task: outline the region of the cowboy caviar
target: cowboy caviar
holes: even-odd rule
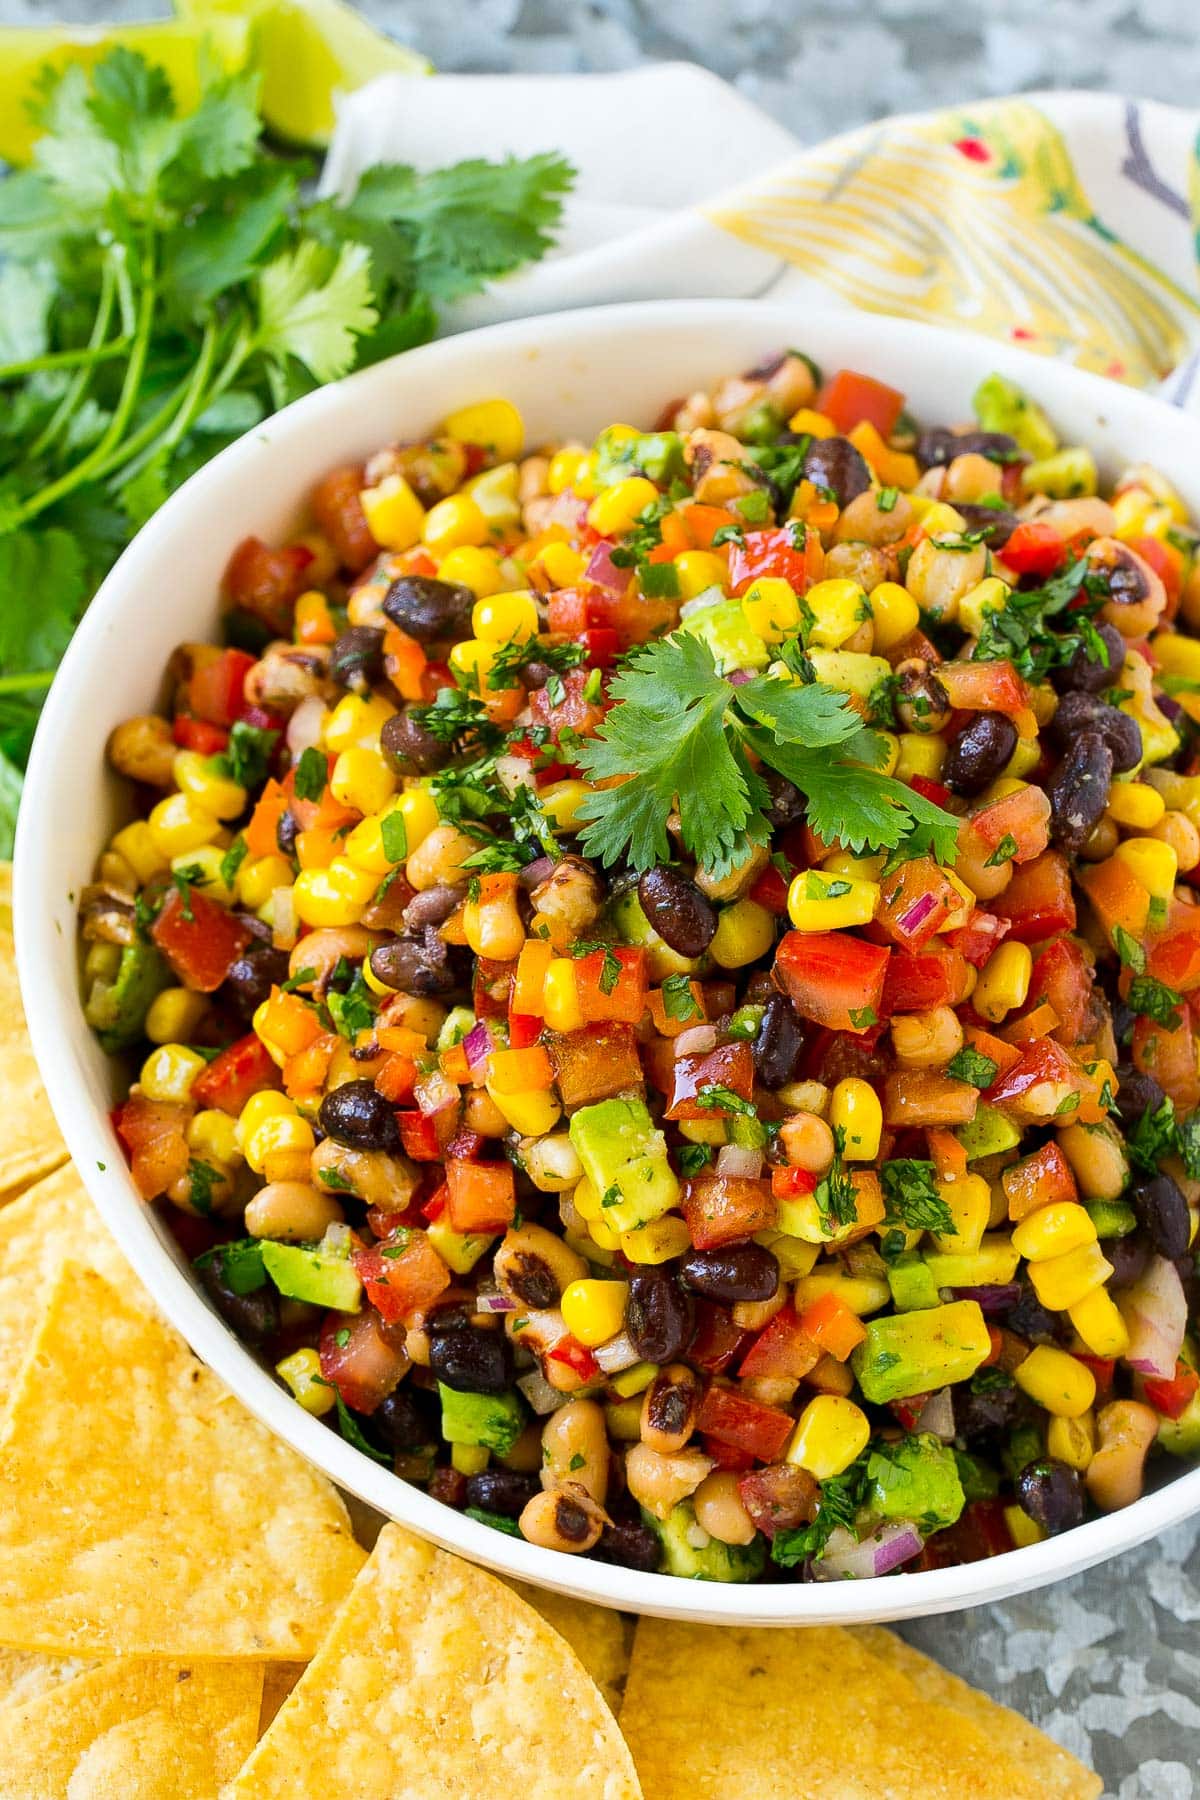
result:
[[[979,388],[975,424],[919,428],[892,387],[788,353],[668,407],[653,431],[613,423],[595,441],[524,448],[521,416],[501,399],[462,408],[435,433],[329,474],[311,497],[312,530],[279,549],[247,539],[226,572],[225,645],[184,643],[171,661],[169,711],[119,725],[107,751],[136,797],[82,901],[86,1012],[104,1044],[139,1065],[114,1124],[142,1195],[160,1201],[215,1305],[311,1413],[448,1504],[539,1545],[708,1580],[821,1579],[945,1565],[1027,1544],[1136,1499],[1151,1455],[1200,1453],[1193,1244],[1200,1204],[1200,1077],[1193,992],[1200,991],[1200,561],[1182,503],[1151,467],[1129,469],[1104,496],[1088,449],[1061,445],[1038,406],[998,376]]]

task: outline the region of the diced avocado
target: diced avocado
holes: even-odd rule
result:
[[[1035,459],[1050,458],[1058,449],[1057,435],[1043,409],[1019,387],[998,374],[993,373],[982,382],[976,390],[971,404],[982,429],[1008,434]]]
[[[764,669],[770,659],[765,641],[751,628],[740,600],[718,600],[713,604],[704,606],[689,614],[681,623],[679,631],[698,638],[708,646],[715,660],[718,673],[726,674],[742,668]]]
[[[603,1218],[614,1231],[623,1232],[635,1229],[660,1217],[679,1202],[679,1182],[668,1161],[665,1139],[655,1132],[655,1145],[647,1155],[639,1157],[619,1169],[612,1185],[620,1192],[618,1200],[609,1189],[602,1197]]]
[[[1030,1463],[1038,1460],[1046,1453],[1043,1437],[1039,1427],[1031,1422],[1017,1425],[1012,1430],[1001,1452],[1001,1459],[1010,1479],[1015,1479],[1016,1475]]]
[[[1159,1446],[1172,1455],[1189,1459],[1200,1457],[1200,1389],[1191,1398],[1178,1420],[1163,1416],[1160,1420],[1157,1436]]]
[[[1120,1201],[1091,1200],[1085,1202],[1085,1209],[1091,1219],[1099,1238],[1122,1238],[1136,1229],[1137,1220],[1132,1206]]]
[[[597,488],[610,486],[636,472],[640,472],[659,484],[666,484],[684,475],[683,440],[678,432],[666,431],[630,436],[607,429],[600,434],[595,443],[596,464],[594,478]]]
[[[894,1304],[898,1312],[908,1312],[936,1307],[939,1303],[938,1286],[924,1261],[913,1252],[906,1252],[887,1267],[887,1277]]]
[[[609,913],[612,924],[624,944],[645,948],[647,955],[647,970],[652,981],[661,981],[674,974],[692,974],[700,971],[706,966],[707,958],[686,958],[670,948],[651,926],[642,908],[635,888],[630,888],[611,905]]]
[[[171,975],[165,961],[154,946],[140,941],[123,947],[115,978],[110,984],[99,978],[93,983],[84,1008],[87,1022],[96,1032],[105,1052],[114,1053],[130,1048],[143,1036],[146,1016],[152,1001],[170,983]]]
[[[223,1286],[240,1296],[258,1291],[265,1285],[267,1278],[264,1266],[262,1240],[244,1239],[216,1246],[197,1257],[193,1266],[199,1269],[211,1267]]]
[[[441,1405],[441,1426],[443,1438],[449,1443],[481,1446],[500,1456],[508,1455],[524,1427],[527,1418],[520,1399],[514,1391],[492,1394],[458,1391],[439,1382],[438,1388]]]
[[[495,1235],[479,1234],[464,1234],[455,1232],[442,1217],[427,1225],[427,1238],[453,1273],[466,1275],[495,1241]]]
[[[928,1251],[923,1258],[937,1288],[979,1287],[1005,1284],[1013,1280],[1019,1261],[1019,1254],[1008,1237],[1001,1233],[986,1234],[975,1251],[951,1252]]]
[[[865,1397],[876,1405],[930,1391],[972,1376],[990,1353],[991,1345],[985,1320],[977,1301],[960,1301],[932,1308],[874,1319],[866,1324],[867,1338],[852,1353],[852,1365]]]
[[[755,1579],[765,1566],[765,1545],[760,1535],[746,1546],[728,1545],[708,1535],[697,1523],[691,1501],[681,1501],[663,1522],[645,1509],[641,1510],[643,1522],[657,1534],[662,1545],[666,1572],[679,1577],[720,1582],[745,1582]]]
[[[885,659],[860,652],[813,647],[808,654],[818,680],[840,692],[854,694],[868,701],[881,680],[891,676],[891,667]]]
[[[677,1203],[680,1184],[669,1164],[665,1136],[655,1128],[643,1100],[613,1098],[579,1110],[570,1118],[569,1135],[587,1176],[603,1205],[605,1221],[617,1232],[630,1230],[659,1217]]]
[[[1082,445],[1062,449],[1053,455],[1027,465],[1023,471],[1023,483],[1026,494],[1041,494],[1060,499],[1096,495],[1098,488],[1098,471],[1092,451]]]
[[[930,1433],[911,1434],[898,1444],[887,1444],[871,1452],[866,1471],[872,1486],[868,1501],[872,1510],[884,1517],[914,1520],[935,1530],[955,1523],[962,1511],[966,1499],[952,1449]]]
[[[969,1453],[955,1449],[954,1454],[956,1467],[966,1503],[971,1504],[977,1501],[995,1497],[999,1489],[999,1477],[995,1470]]]
[[[1016,1147],[1020,1142],[1020,1131],[1004,1112],[980,1101],[972,1120],[958,1127],[955,1135],[966,1152],[968,1161],[974,1161],[990,1155],[1000,1154]]]
[[[346,1256],[326,1252],[315,1246],[293,1245],[265,1240],[261,1243],[263,1264],[279,1292],[285,1296],[329,1309],[350,1313],[360,1311],[362,1295],[362,1281]]]

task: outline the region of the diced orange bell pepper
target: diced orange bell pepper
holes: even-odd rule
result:
[[[1076,878],[1098,916],[1108,942],[1113,943],[1113,931],[1119,926],[1138,942],[1144,938],[1149,915],[1150,895],[1126,863],[1114,857],[1098,863],[1080,864]]]
[[[1015,1224],[1044,1205],[1064,1201],[1078,1201],[1078,1192],[1074,1175],[1057,1143],[1050,1142],[1002,1172],[1001,1183],[1008,1205],[1008,1218]]]
[[[969,1025],[964,1027],[964,1036],[966,1044],[995,1063],[998,1074],[1002,1074],[1020,1060],[1019,1050],[981,1027]]]
[[[403,698],[412,701],[421,701],[423,697],[423,681],[428,659],[420,643],[398,627],[390,625],[385,632],[383,646],[385,672]]]
[[[691,979],[686,986],[691,998],[693,1011],[682,999],[677,1005],[677,1010],[688,1013],[686,1017],[678,1017],[668,1014],[661,989],[650,989],[647,1000],[654,1027],[661,1037],[675,1037],[705,1021],[706,1016],[703,987],[697,982]]]
[[[842,435],[848,434],[859,422],[868,421],[885,439],[893,432],[904,406],[904,394],[868,375],[849,369],[843,369],[834,373],[822,387],[814,403],[815,409],[830,419]]]
[[[891,450],[874,424],[864,418],[847,433],[849,441],[858,449],[882,484],[906,490],[916,487],[920,474],[920,468],[915,458],[908,453]]]
[[[683,508],[683,516],[687,531],[696,547],[711,550],[714,537],[719,530],[742,523],[736,515],[724,507],[693,502]]]
[[[416,1065],[412,1057],[401,1052],[389,1052],[386,1059],[374,1075],[374,1084],[377,1090],[394,1105],[402,1104],[411,1100],[417,1073]]]
[[[554,1084],[554,1072],[547,1052],[540,1044],[525,1048],[494,1051],[490,1060],[490,1083],[502,1093],[513,1094],[546,1090]]]
[[[537,939],[528,939],[523,946],[517,959],[511,998],[511,1009],[514,1013],[541,1018],[544,1013],[543,993],[546,973],[556,953],[551,943]]]
[[[337,1034],[323,1032],[306,1047],[288,1057],[283,1066],[284,1085],[289,1096],[295,1099],[320,1093],[324,1085],[332,1057],[340,1041]]]
[[[644,949],[612,947],[594,951],[576,960],[575,969],[580,1008],[585,1022],[614,1021],[637,1024],[645,1013],[647,992],[646,955]]]
[[[799,1327],[804,1336],[841,1362],[845,1361],[856,1346],[866,1340],[867,1332],[861,1321],[835,1293],[827,1292],[811,1303],[799,1316]]]
[[[930,1158],[933,1162],[938,1178],[944,1180],[962,1179],[968,1173],[968,1166],[966,1149],[952,1131],[934,1127],[927,1129],[927,1140]]]
[[[508,1162],[476,1163],[452,1158],[446,1163],[447,1211],[452,1229],[462,1233],[497,1233],[506,1230],[515,1217],[515,1191],[513,1169]]]
[[[317,1012],[296,994],[282,992],[277,986],[272,991],[261,1020],[257,1028],[264,1041],[291,1057],[308,1047],[323,1033]]]
[[[1020,1046],[1031,1043],[1040,1038],[1052,1035],[1060,1024],[1058,1012],[1049,1002],[1043,1001],[1021,1017],[999,1028],[999,1035],[1011,1045]]]

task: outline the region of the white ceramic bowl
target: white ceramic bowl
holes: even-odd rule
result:
[[[648,1575],[543,1550],[466,1518],[369,1460],[299,1408],[210,1309],[159,1221],[134,1190],[108,1118],[118,1074],[84,1025],[77,985],[74,904],[123,806],[120,787],[104,766],[104,740],[117,721],[155,706],[167,658],[178,641],[215,636],[220,578],[232,548],[250,532],[271,541],[288,534],[317,478],[337,463],[359,459],[390,440],[424,434],[454,407],[492,394],[509,397],[525,415],[530,443],[561,433],[587,438],[613,419],[649,424],[666,401],[796,343],[828,369],[849,365],[903,388],[916,415],[931,424],[962,420],[977,381],[992,368],[1010,374],[1044,403],[1066,440],[1090,444],[1110,476],[1128,461],[1147,460],[1163,471],[1200,515],[1200,428],[1160,402],[1086,374],[966,335],[863,314],[809,315],[802,309],[736,301],[621,305],[522,321],[432,344],[317,392],[248,434],[191,479],[143,529],[102,587],[68,652],[48,698],[30,765],[16,851],[15,914],[21,981],[34,1044],[51,1101],[79,1171],[137,1273],[195,1350],[263,1421],[345,1489],[439,1544],[495,1569],[592,1601],[668,1616],[754,1624],[878,1620],[948,1611],[1027,1590],[1092,1565],[1200,1510],[1200,1468],[1182,1472],[1129,1508],[1037,1545],[950,1569],[841,1584],[726,1586]]]

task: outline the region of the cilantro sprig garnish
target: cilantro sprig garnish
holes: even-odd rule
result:
[[[615,704],[597,736],[580,745],[578,763],[594,781],[626,778],[589,796],[579,809],[586,852],[609,865],[626,859],[639,873],[670,858],[666,819],[677,808],[682,846],[719,880],[770,836],[767,786],[755,763],[764,763],[793,783],[807,799],[808,822],[815,832],[856,852],[897,849],[914,841],[914,854],[933,854],[942,862],[954,861],[957,820],[901,783],[878,773],[885,747],[842,694],[818,682],[799,685],[763,674],[734,687],[719,674],[709,646],[687,633],[676,633],[633,653],[609,686]]]
[[[1109,652],[1090,617],[1104,603],[1103,579],[1085,557],[1081,557],[1037,589],[1011,591],[1003,607],[986,611],[972,660],[1009,660],[1024,679],[1038,684],[1052,668],[1067,662],[1081,646],[1106,666]],[[1060,626],[1051,627],[1064,613],[1069,615]]]

